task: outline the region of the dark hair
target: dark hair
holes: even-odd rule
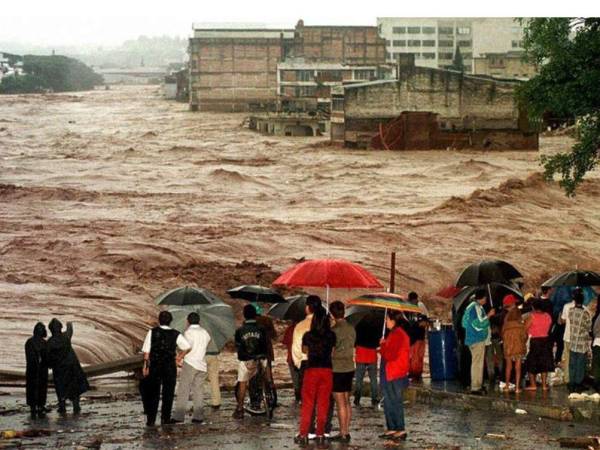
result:
[[[391,310],[387,312],[387,314],[388,318],[395,322],[395,326],[394,328],[399,326],[405,321],[405,317],[401,311]]]
[[[320,297],[315,295],[308,295],[306,299],[306,306],[308,306],[311,313],[314,313],[315,311],[318,307],[322,307],[322,302]]]
[[[543,311],[544,309],[544,300],[536,298],[536,299],[533,300],[532,306],[534,310],[539,311]]]
[[[314,310],[311,325],[310,331],[322,336],[329,332],[331,328],[329,318],[327,312],[323,306],[319,304],[319,306]]]
[[[480,300],[486,298],[487,298],[487,293],[485,289],[477,289],[474,294],[475,301],[476,300]]]
[[[200,318],[197,312],[192,312],[187,316],[187,320],[189,324],[194,325],[199,324]]]
[[[542,286],[541,289],[542,294],[545,294],[549,292],[550,291],[550,287],[546,286]]]
[[[573,299],[575,303],[575,304],[581,306],[584,302],[584,298],[583,291],[580,289],[578,288],[573,291]]]
[[[408,299],[409,301],[414,300],[418,300],[418,294],[416,292],[412,291],[408,294]]]
[[[256,318],[257,314],[255,307],[251,304],[247,304],[246,306],[245,304],[243,311],[243,315],[245,320],[252,320]]]
[[[332,316],[336,319],[340,319],[344,317],[345,311],[345,306],[343,302],[339,301],[336,301],[330,304],[329,310]]]
[[[164,326],[169,326],[173,319],[172,314],[168,311],[161,311],[158,317],[159,325]]]

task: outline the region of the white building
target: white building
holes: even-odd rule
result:
[[[377,19],[379,33],[386,41],[387,61],[397,61],[401,53],[411,53],[415,55],[416,65],[435,68],[445,68],[451,65],[457,48],[460,48],[466,72],[471,73],[474,69],[473,58],[488,53],[501,53],[512,51],[522,50],[522,26],[512,18],[413,18],[386,17]]]

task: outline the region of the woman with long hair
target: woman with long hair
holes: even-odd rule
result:
[[[402,313],[397,311],[389,311],[386,318],[387,337],[381,340],[380,345],[381,362],[382,366],[381,373],[381,383],[384,400],[384,409],[387,431],[379,437],[394,440],[406,440],[407,434],[405,427],[403,399],[403,392],[408,386],[410,343],[409,337],[402,326],[404,319]]]
[[[308,435],[315,407],[316,407],[316,442],[319,449],[328,448],[328,443],[325,438],[324,434],[333,386],[332,351],[336,342],[336,337],[330,327],[330,319],[325,309],[320,304],[315,310],[312,318],[310,331],[306,332],[302,339],[302,350],[308,357],[301,388],[301,394],[302,400],[299,433],[293,441],[302,446],[308,445]]]
[[[529,352],[527,356],[526,363],[527,370],[529,374],[529,385],[524,389],[534,391],[537,389],[536,382],[536,375],[541,373],[542,386],[542,390],[548,390],[547,376],[548,372],[554,371],[554,366],[552,350],[552,344],[549,337],[549,334],[552,323],[552,319],[550,315],[544,311],[543,306],[538,299],[533,304],[533,311],[524,324],[529,336]]]

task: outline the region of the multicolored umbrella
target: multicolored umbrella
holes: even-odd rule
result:
[[[400,296],[396,294],[382,292],[382,293],[365,294],[349,301],[348,304],[353,305],[384,309],[388,309],[411,313],[422,313],[419,307],[405,300]]]

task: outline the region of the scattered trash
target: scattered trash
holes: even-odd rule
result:
[[[293,429],[296,427],[292,424],[280,423],[271,423],[270,426],[271,428],[280,429]]]
[[[484,437],[485,438],[502,440],[506,440],[507,438],[508,437],[504,434],[492,433],[486,433]]]
[[[584,392],[582,393],[573,393],[569,394],[568,399],[572,401],[584,401],[588,400],[591,401],[600,402],[600,393],[596,393],[590,394]]]
[[[515,413],[518,414],[522,415],[527,414],[527,411],[526,410],[517,408],[516,410],[515,408]]]
[[[1,439],[13,439],[27,437],[33,437],[48,436],[51,434],[51,430],[39,429],[32,429],[30,430],[25,430],[21,431],[13,430],[7,430],[0,432]]]

